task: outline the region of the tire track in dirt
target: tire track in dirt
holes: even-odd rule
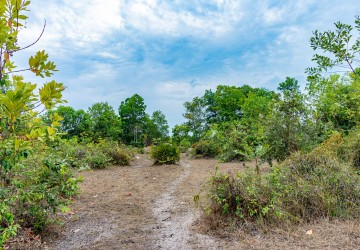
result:
[[[159,238],[156,242],[155,248],[170,249],[199,249],[199,242],[202,249],[218,249],[214,240],[206,236],[195,233],[190,230],[190,227],[200,214],[196,212],[194,207],[189,207],[181,212],[177,211],[177,207],[184,206],[185,202],[181,201],[181,197],[176,197],[175,193],[178,189],[180,184],[191,174],[191,169],[192,167],[187,160],[181,160],[180,165],[184,170],[184,173],[172,181],[165,191],[155,202],[154,209],[153,208],[154,215],[160,225],[158,228],[160,230],[159,234]],[[196,241],[197,246],[193,245]]]

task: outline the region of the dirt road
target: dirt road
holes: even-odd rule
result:
[[[153,166],[147,155],[138,155],[130,167],[115,167],[83,173],[85,181],[80,185],[83,192],[78,200],[73,204],[71,213],[64,215],[65,224],[57,234],[53,233],[46,236],[44,245],[46,249],[353,249],[360,245],[360,227],[358,222],[322,222],[315,225],[302,226],[288,231],[275,231],[270,235],[263,235],[259,233],[249,234],[244,233],[240,230],[225,234],[222,229],[208,233],[205,226],[198,219],[201,213],[200,209],[196,208],[193,201],[193,196],[203,189],[205,184],[209,177],[209,171],[213,171],[217,162],[213,160],[190,160],[184,157],[179,165],[173,165]],[[219,164],[220,171],[239,170],[244,166],[239,163]],[[313,234],[309,235],[304,232],[313,229]]]

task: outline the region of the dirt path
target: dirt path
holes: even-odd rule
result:
[[[179,165],[173,165],[153,166],[151,161],[147,155],[138,155],[129,167],[115,167],[83,173],[85,181],[80,185],[83,192],[77,201],[73,204],[71,213],[64,215],[65,223],[61,230],[49,230],[45,239],[45,249],[355,249],[360,243],[360,230],[359,221],[336,222],[324,222],[283,231],[275,231],[267,235],[244,233],[240,230],[229,233],[222,229],[215,231],[208,232],[206,223],[200,220],[194,225],[200,214],[200,210],[194,206],[193,196],[203,189],[210,172],[218,165],[221,171],[240,170],[244,165],[237,163],[219,164],[214,160],[190,160],[183,157]],[[313,229],[313,235],[306,235],[305,231]],[[207,234],[199,234],[200,231]]]
[[[65,216],[66,223],[57,237],[48,237],[47,249],[160,249],[192,249],[190,245],[192,241],[198,242],[202,236],[198,234],[192,234],[189,228],[194,220],[197,213],[193,203],[176,194],[179,188],[191,173],[192,167],[187,160],[182,160],[180,165],[160,166],[153,166],[147,155],[138,155],[130,167],[116,167],[84,173],[85,180],[81,187],[83,192],[79,199],[74,205],[71,213]],[[207,249],[211,249],[213,240],[209,238],[204,242],[205,236],[201,240]],[[187,190],[183,191],[188,194]]]
[[[216,242],[212,238],[193,232],[189,229],[199,214],[192,208],[188,206],[188,210],[179,211],[179,208],[183,207],[187,207],[187,202],[185,198],[175,194],[179,189],[179,187],[190,174],[192,167],[187,160],[182,160],[180,163],[180,167],[184,168],[184,173],[173,180],[162,195],[155,201],[154,214],[157,219],[157,222],[161,225],[160,228],[159,238],[156,243],[158,248],[169,249],[192,249],[194,246],[194,242],[198,242],[198,248],[207,249],[217,249]]]

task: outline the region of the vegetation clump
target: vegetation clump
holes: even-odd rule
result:
[[[152,147],[151,150],[150,155],[154,160],[154,164],[174,164],[180,161],[180,149],[176,146],[170,143],[162,143],[160,144]]]
[[[213,158],[217,157],[220,152],[220,148],[217,144],[212,141],[208,140],[200,140],[200,141],[194,144],[193,148],[192,153],[194,157]]]
[[[261,176],[252,172],[240,172],[236,174],[225,174],[217,173],[211,178],[210,208],[213,213],[228,216],[237,221],[246,222],[279,223],[292,223],[309,222],[321,218],[358,218],[360,214],[360,177],[351,166],[351,162],[344,162],[336,156],[336,152],[342,146],[341,142],[342,138],[339,134],[335,134],[308,154],[299,152],[293,154],[278,167],[273,168],[270,172]],[[346,138],[345,146],[351,138]]]

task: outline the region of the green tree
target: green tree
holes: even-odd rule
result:
[[[324,53],[314,55],[312,59],[318,65],[315,67],[310,67],[306,69],[306,74],[307,72],[309,82],[318,81],[321,76],[329,70],[335,68],[335,71],[344,71],[344,69],[352,72],[357,79],[360,79],[359,73],[355,69],[359,66],[359,61],[357,58],[360,52],[360,37],[352,41],[352,31],[354,28],[350,25],[344,24],[340,22],[335,22],[335,31],[330,31],[320,32],[317,30],[313,32],[313,35],[310,40],[311,46],[314,51],[320,50]],[[360,20],[359,16],[355,16],[355,27],[358,33],[360,33]]]
[[[296,79],[287,77],[285,81],[279,84],[278,91],[280,92],[278,98],[274,99],[273,108],[272,113],[267,118],[267,138],[270,149],[267,155],[270,159],[274,158],[277,160],[283,160],[291,153],[300,149],[303,142],[304,127],[304,123],[307,112],[304,96],[300,91],[300,87]]]
[[[175,143],[180,144],[181,141],[184,140],[191,141],[190,131],[189,127],[185,124],[181,124],[179,125],[175,125],[173,129],[172,130],[172,139]]]
[[[157,110],[159,111],[154,111],[151,117],[152,118],[148,117],[147,118],[146,124],[145,141],[147,145],[151,145],[152,144],[154,140],[162,141],[166,141],[168,139],[169,133],[169,127],[166,119],[164,114],[161,111]]]
[[[323,79],[316,84],[316,89],[314,86],[310,94],[315,107],[316,113],[321,123],[326,124],[339,131],[347,132],[358,125],[360,121],[360,80],[352,77],[342,77],[339,75],[332,75],[328,78]]]
[[[122,101],[119,107],[119,114],[122,122],[123,136],[123,140],[126,144],[131,145],[139,146],[143,144],[143,137],[145,128],[146,120],[146,112],[145,114],[146,105],[144,104],[144,100],[139,94],[134,94],[132,97],[128,98],[124,101]]]
[[[68,139],[75,136],[80,137],[78,138],[89,136],[91,135],[91,125],[92,123],[90,115],[81,109],[77,110],[69,106],[60,106],[54,110],[46,113],[44,120],[45,119],[48,124],[50,115],[52,115],[56,113],[62,117],[62,119],[60,122],[59,130],[64,133],[63,137],[68,138]]]
[[[101,103],[96,103],[91,106],[88,110],[88,114],[90,115],[91,119],[91,128],[93,139],[96,141],[101,138],[111,138],[114,140],[119,140],[121,136],[122,132],[122,126],[120,118],[116,114],[113,108],[106,102],[99,102]]]
[[[191,130],[192,137],[192,141],[197,141],[200,139],[201,135],[206,129],[205,109],[206,109],[205,105],[204,100],[203,98],[196,97],[190,102],[185,102],[184,104],[186,111],[184,115],[184,116],[187,120],[185,124],[189,129],[190,132]]]
[[[27,157],[31,156],[34,151],[34,147],[46,148],[45,141],[54,140],[57,133],[56,128],[61,118],[57,115],[51,116],[52,121],[49,126],[44,125],[39,117],[38,109],[50,110],[57,104],[66,102],[62,99],[63,84],[52,80],[40,86],[24,80],[23,76],[16,74],[23,71],[30,71],[41,78],[50,77],[56,70],[55,64],[48,60],[48,55],[43,51],[36,52],[28,61],[28,67],[24,69],[18,69],[12,59],[14,55],[36,43],[23,47],[18,47],[18,36],[27,19],[26,12],[30,2],[25,0],[0,0],[0,248],[2,248],[5,241],[15,235],[21,223],[31,226],[41,227],[47,219],[47,215],[58,211],[60,205],[65,203],[68,195],[64,194],[60,200],[60,192],[70,194],[76,189],[72,184],[77,183],[64,165],[61,169],[61,174],[59,169],[51,168],[45,164],[41,163],[31,166],[24,163]],[[26,221],[27,216],[31,217],[31,221]],[[68,189],[70,184],[72,189]]]

